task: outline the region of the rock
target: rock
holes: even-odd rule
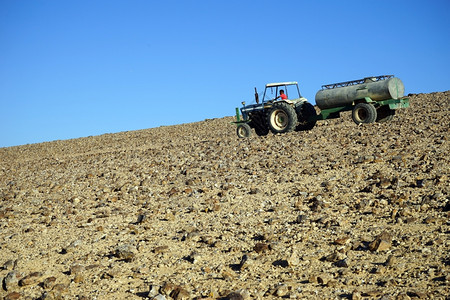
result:
[[[194,264],[198,263],[200,261],[201,257],[200,253],[196,252],[198,251],[193,251],[187,258],[187,260]]]
[[[297,216],[296,221],[297,224],[301,224],[305,222],[307,220],[307,216],[302,214],[301,214]]]
[[[385,266],[391,267],[395,266],[397,260],[396,260],[395,256],[391,255],[390,254],[385,263]]]
[[[325,274],[319,274],[321,275],[317,276],[317,283],[321,285],[327,285],[327,283],[328,283],[330,279],[329,275]]]
[[[344,259],[342,259],[335,262],[335,265],[338,267],[347,268],[348,266],[348,259],[346,258]]]
[[[265,243],[256,243],[254,247],[254,251],[258,253],[263,253],[269,251],[270,248],[269,244]]]
[[[147,222],[147,215],[143,214],[139,214],[137,219],[136,224],[141,224],[145,222],[146,220]]]
[[[64,284],[58,284],[54,285],[51,291],[45,293],[46,296],[42,298],[47,299],[65,299],[69,291],[68,286]]]
[[[20,273],[16,271],[10,271],[3,280],[3,287],[6,291],[10,291],[18,287],[19,278],[21,277]]]
[[[241,259],[238,265],[238,269],[241,270],[243,270],[247,268],[252,264],[252,260],[248,256],[244,254]]]
[[[351,296],[351,300],[361,300],[362,298],[362,297],[360,292],[355,290],[356,291],[353,291]]]
[[[44,289],[49,289],[53,288],[56,283],[56,277],[48,277],[44,279],[43,284]]]
[[[350,240],[350,238],[348,237],[341,237],[343,238],[339,238],[334,241],[335,244],[339,245],[343,245],[347,244]]]
[[[26,276],[19,281],[19,285],[22,286],[32,285],[35,284],[39,283],[42,276],[42,273],[38,272],[34,272]]]
[[[369,249],[372,251],[385,251],[389,250],[391,246],[390,242],[388,242],[384,240],[375,240],[375,241],[369,244]]]
[[[318,283],[318,276],[315,274],[311,274],[310,276],[309,274],[308,281],[310,283]]]
[[[240,293],[236,292],[232,292],[226,296],[226,299],[229,300],[244,300],[244,298]]]
[[[23,295],[17,292],[12,292],[8,294],[2,299],[7,300],[16,300],[21,298],[22,296]]]
[[[335,262],[343,260],[346,258],[346,255],[342,253],[338,252],[333,252],[333,253],[328,255],[323,258],[323,260],[330,262]]]
[[[123,260],[127,262],[131,262],[135,257],[136,248],[133,246],[128,244],[125,244],[118,246],[115,251],[115,256],[119,259]]]
[[[149,290],[148,297],[152,298],[153,297],[154,297],[159,294],[160,286],[156,285],[151,285]]]
[[[81,273],[85,271],[85,267],[81,265],[76,264],[76,265],[71,266],[70,270],[70,274],[72,275],[76,275]]]
[[[76,274],[73,280],[74,283],[80,283],[84,282],[85,278],[83,274]]]
[[[162,246],[159,246],[154,248],[153,252],[156,254],[158,254],[166,252],[169,250],[169,247],[166,245]]]
[[[436,223],[437,222],[437,218],[432,216],[429,216],[425,218],[423,222],[423,223],[428,224]]]
[[[176,300],[186,300],[191,299],[190,294],[187,290],[179,286],[177,287],[176,287],[174,291],[170,294],[173,299]]]
[[[161,294],[165,295],[166,296],[170,296],[173,291],[177,289],[177,286],[175,284],[168,282],[167,282],[163,284],[163,285],[160,289]]]
[[[18,260],[9,260],[5,262],[3,266],[3,270],[7,270],[10,271],[14,269],[15,269]]]
[[[72,242],[67,247],[62,250],[62,254],[72,253],[74,251],[79,248],[82,244],[82,240],[76,240]]]
[[[276,289],[275,294],[275,296],[280,297],[285,297],[289,292],[289,288],[288,286],[284,284],[280,284]]]
[[[374,251],[385,251],[390,249],[391,245],[392,236],[386,232],[383,232],[383,233],[376,237],[374,241],[372,241],[369,245],[369,250]]]

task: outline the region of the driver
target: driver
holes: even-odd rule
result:
[[[286,94],[285,95],[284,90],[281,89],[279,92],[281,94],[274,99],[275,100],[279,98],[281,98],[281,100],[287,100],[288,98]]]

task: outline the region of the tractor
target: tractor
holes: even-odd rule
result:
[[[243,105],[240,109],[236,108],[236,120],[238,137],[242,138],[251,136],[252,132],[252,127],[258,136],[264,136],[271,132],[275,134],[294,131],[310,130],[315,126],[317,118],[317,114],[314,106],[301,96],[297,81],[290,82],[270,83],[266,85],[261,101],[255,87],[255,104],[246,105],[243,101]],[[282,98],[277,96],[281,90],[287,97]]]

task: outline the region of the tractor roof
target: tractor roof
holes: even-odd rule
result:
[[[266,84],[266,88],[269,87],[285,86],[290,85],[297,85],[297,82],[293,81],[291,82],[284,82],[274,83],[270,83]]]

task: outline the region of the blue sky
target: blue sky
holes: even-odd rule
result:
[[[241,101],[252,102],[255,86],[261,91],[267,82],[298,81],[302,94],[312,102],[321,85],[375,75],[394,74],[404,82],[406,93],[423,93],[450,90],[450,23],[449,18],[450,0],[408,1],[383,0],[375,1],[233,1],[215,1],[73,0],[0,0],[0,94],[1,114],[0,147],[74,138],[185,123],[233,115],[235,107],[240,106]]]

